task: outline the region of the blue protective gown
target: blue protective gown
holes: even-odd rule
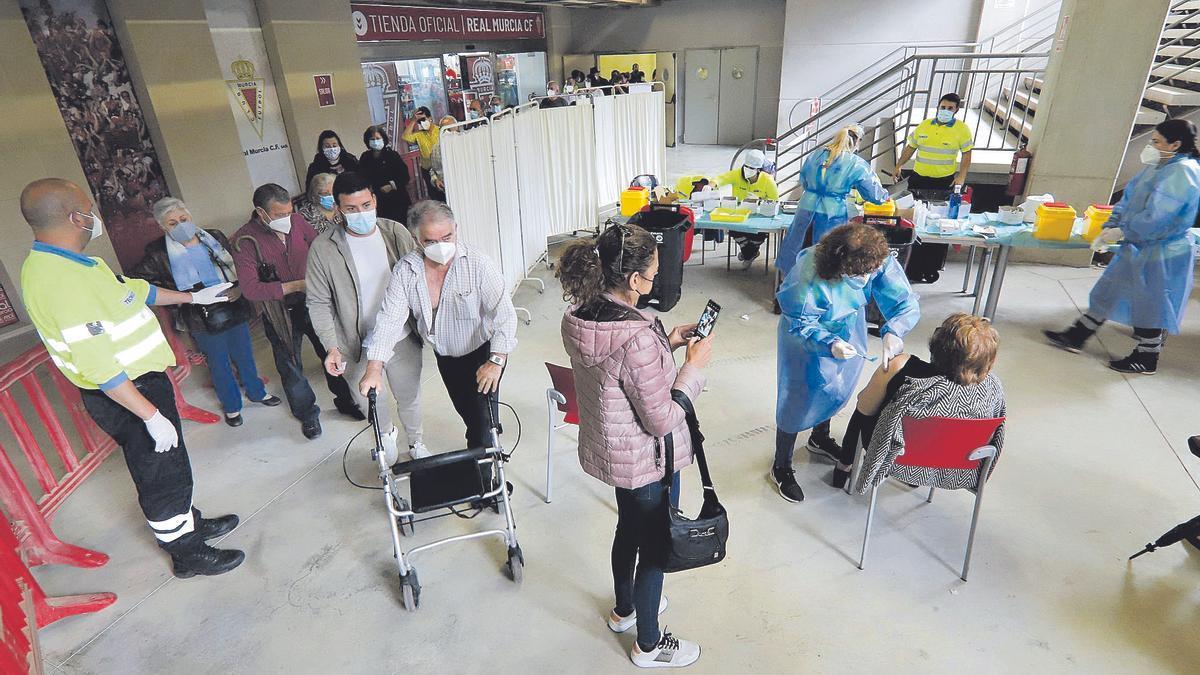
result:
[[[797,433],[829,419],[849,401],[857,384],[865,360],[860,355],[844,360],[833,357],[831,347],[838,338],[850,343],[862,354],[867,354],[866,305],[873,298],[886,321],[881,331],[903,337],[917,324],[920,314],[917,295],[910,286],[904,270],[890,255],[881,269],[872,274],[864,288],[856,289],[842,279],[826,280],[817,277],[812,248],[801,252],[777,294],[782,313],[778,330],[778,379],[776,423],[778,431]]]
[[[824,164],[829,155],[829,148],[823,148],[811,154],[802,167],[799,177],[804,190],[792,223],[784,239],[776,263],[781,274],[786,276],[803,246],[809,228],[814,228],[812,242],[817,243],[827,232],[848,222],[847,198],[851,189],[856,189],[865,200],[875,203],[885,203],[890,197],[865,159],[852,153],[841,153],[827,169]]]
[[[1090,293],[1088,313],[1095,318],[1111,320],[1138,328],[1165,329],[1173,334],[1178,333],[1193,282],[1194,253],[1189,236],[1189,229],[1194,226],[1200,201],[1200,161],[1180,154],[1163,165],[1147,167],[1138,173],[1127,186],[1106,227],[1119,227],[1125,236],[1118,251]]]

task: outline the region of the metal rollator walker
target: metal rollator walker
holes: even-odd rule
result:
[[[412,558],[419,553],[451,543],[492,536],[502,537],[507,547],[506,570],[513,581],[519,584],[523,579],[524,558],[517,540],[504,468],[509,458],[500,444],[494,405],[488,395],[491,447],[459,450],[403,462],[388,466],[383,452],[382,435],[376,414],[377,396],[373,388],[368,394],[369,414],[374,434],[373,458],[377,462],[390,524],[404,607],[409,611],[415,611],[419,605],[421,589]],[[405,552],[401,538],[413,533],[415,523],[453,515],[470,519],[489,508],[505,517],[504,529],[490,529],[436,540]],[[400,494],[400,483],[408,483],[411,502]],[[417,519],[420,514],[434,514]]]

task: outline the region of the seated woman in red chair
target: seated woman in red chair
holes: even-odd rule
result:
[[[992,371],[998,353],[999,337],[991,323],[981,317],[960,313],[949,316],[935,331],[929,342],[930,363],[906,353],[896,357],[887,372],[880,366],[860,395],[842,444],[842,452],[830,483],[842,489],[850,475],[850,466],[859,447],[866,447],[855,489],[861,494],[891,475],[907,483],[925,485],[942,489],[956,489],[975,484],[975,472],[961,469],[925,469],[892,464],[904,447],[902,421],[904,417],[941,417],[965,419],[1005,418],[1005,396],[1000,380]],[[990,441],[1000,452],[1003,441],[1003,423]]]

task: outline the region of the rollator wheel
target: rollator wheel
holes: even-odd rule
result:
[[[523,573],[524,565],[523,554],[519,546],[514,547],[510,547],[508,551],[507,569],[510,577],[514,583],[519,584],[523,583]]]
[[[415,612],[419,606],[420,594],[420,587],[416,575],[415,568],[410,568],[407,575],[400,576],[400,580],[403,604],[406,610],[411,612]]]

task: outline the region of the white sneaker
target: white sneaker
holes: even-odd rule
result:
[[[398,444],[398,429],[393,426],[389,432],[381,434],[383,452],[385,463],[389,467],[395,465],[399,459]]]
[[[412,459],[420,459],[430,457],[432,454],[425,445],[420,441],[417,442],[409,446],[410,455]]]
[[[636,626],[636,610],[626,617],[620,617],[611,611],[607,621],[608,628],[616,633],[623,633]],[[668,606],[667,598],[665,594],[661,596],[658,614],[661,615],[665,612]]]
[[[636,666],[646,668],[679,668],[688,666],[697,661],[701,653],[700,646],[694,642],[678,639],[665,631],[658,643],[650,652],[643,652],[635,642],[630,656],[631,660]]]

